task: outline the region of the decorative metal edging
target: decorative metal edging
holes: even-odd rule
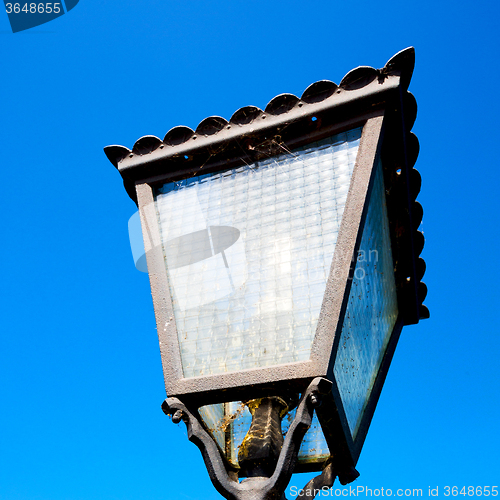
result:
[[[136,180],[150,175],[148,164],[172,162],[171,168],[176,168],[192,160],[191,155],[206,154],[217,143],[230,141],[235,138],[250,140],[266,130],[279,128],[295,120],[306,118],[333,108],[360,103],[367,99],[376,99],[379,94],[400,87],[406,90],[412,75],[414,63],[414,48],[410,47],[393,56],[382,69],[363,66],[354,69],[345,75],[339,86],[332,82],[324,80],[316,82],[309,86],[299,98],[291,94],[282,94],[271,99],[264,111],[254,106],[248,106],[241,108],[234,113],[229,122],[223,118],[215,116],[206,118],[197,126],[195,131],[185,126],[174,127],[165,136],[163,140],[151,135],[138,139],[131,150],[119,145],[107,146],[104,150],[111,163],[120,171],[130,196],[135,201],[135,193],[130,184]]]
[[[384,146],[382,152],[382,162],[384,169],[384,177],[391,230],[391,236],[399,303],[405,325],[418,323],[419,319],[429,319],[429,310],[423,303],[427,294],[427,286],[421,281],[426,269],[425,261],[419,256],[423,251],[425,240],[423,233],[418,230],[423,217],[423,207],[416,200],[421,188],[421,177],[418,171],[414,168],[420,149],[418,138],[411,130],[417,116],[417,104],[411,92],[401,89],[399,104],[395,109],[389,109],[386,117]]]

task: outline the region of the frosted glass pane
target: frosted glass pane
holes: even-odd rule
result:
[[[357,261],[334,368],[334,373],[343,403],[351,433],[355,437],[366,405],[370,395],[398,315],[397,300],[387,213],[382,169],[380,161],[376,168],[375,178]]]
[[[156,193],[156,206],[179,339],[184,377],[191,377],[307,360],[310,353],[360,139],[361,129],[357,128],[271,159],[223,172],[201,176],[163,185]]]
[[[199,408],[199,414],[202,419],[215,440],[223,452],[226,452],[226,439],[227,425],[225,417],[226,404],[217,404],[213,405],[210,405]]]
[[[234,466],[238,465],[238,450],[250,426],[252,417],[246,405],[240,402],[231,402],[201,407],[199,411],[200,415],[214,438],[225,453],[227,458]],[[312,425],[305,435],[300,448],[298,458],[300,463],[323,460],[329,457],[330,453],[322,432],[318,417],[314,414]],[[284,437],[295,415],[295,409],[284,417],[282,423]]]
[[[299,450],[299,463],[305,463],[313,461],[325,460],[330,456],[330,452],[322,431],[321,426],[316,413],[314,413],[311,426],[304,437]],[[290,415],[290,424],[292,419]]]

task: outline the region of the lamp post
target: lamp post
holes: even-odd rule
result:
[[[281,497],[293,472],[312,471],[322,472],[305,487],[302,497],[313,498],[321,486],[331,486],[336,476],[343,485],[357,478],[356,464],[403,325],[414,324],[429,315],[425,305],[424,262],[420,257],[424,237],[418,230],[423,213],[415,199],[420,189],[420,175],[413,167],[418,154],[418,140],[410,131],[416,116],[416,101],[407,90],[413,70],[415,52],[411,47],[395,55],[382,69],[359,67],[346,74],[339,85],[323,80],[309,86],[300,98],[286,93],[273,98],[264,111],[250,105],[235,112],[229,122],[216,116],[203,120],[194,131],[184,126],[172,128],[163,140],[149,135],[138,140],[132,150],[119,146],[105,147],[105,153],[119,171],[128,194],[138,204],[144,249],[136,253],[136,266],[148,269],[155,311],[167,396],[161,408],[176,422],[185,421],[189,437],[200,449],[214,486],[228,500],[269,500]]]

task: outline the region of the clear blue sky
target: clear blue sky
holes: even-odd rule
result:
[[[3,236],[1,248],[2,276],[0,368],[0,500],[109,500],[218,499],[196,447],[187,441],[184,425],[176,426],[159,410],[165,395],[148,276],[135,271],[128,242],[127,221],[136,208],[123,189],[120,177],[101,149],[111,143],[131,147],[140,136],[151,134],[161,137],[174,125],[196,126],[203,118],[214,114],[229,118],[236,109],[249,104],[264,107],[273,96],[286,91],[298,95],[312,82],[325,78],[339,83],[345,73],[359,65],[381,66],[401,48],[416,46],[416,65],[411,87],[420,107],[414,129],[422,149],[416,165],[424,181],[419,199],[424,207],[426,278],[431,319],[404,330],[358,466],[361,475],[356,484],[376,488],[423,488],[426,497],[429,486],[500,485],[499,282],[499,164],[498,156],[499,2],[403,1],[360,2],[168,1],[153,0],[112,2],[82,0],[70,13],[37,28],[12,35],[6,14],[0,15],[2,188],[0,197]],[[297,475],[290,483],[303,487],[309,476]]]

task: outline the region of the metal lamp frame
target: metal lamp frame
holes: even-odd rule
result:
[[[309,86],[300,99],[287,93],[273,98],[264,112],[251,106],[238,110],[228,122],[219,117],[210,117],[202,121],[196,130],[176,126],[161,140],[150,135],[139,139],[132,150],[119,146],[105,147],[106,154],[122,175],[127,192],[139,207],[167,394],[178,399],[188,411],[196,414],[199,407],[209,404],[270,396],[286,391],[306,392],[312,381],[320,377],[332,381],[332,388],[316,411],[333,458],[338,465],[354,466],[358,460],[402,327],[428,317],[427,307],[421,305],[427,290],[421,281],[426,264],[418,257],[423,247],[423,236],[417,231],[421,216],[421,206],[414,200],[420,188],[420,175],[412,168],[418,154],[418,141],[410,131],[416,115],[416,101],[407,90],[413,70],[415,52],[411,48],[398,53],[380,70],[361,66],[348,73],[338,87],[331,82],[321,81]],[[192,176],[230,169],[290,150],[362,125],[362,134],[330,272],[309,360],[219,374],[187,378],[183,376],[179,343],[155,207],[154,193],[157,186]],[[351,435],[333,371],[339,340],[374,177],[374,168],[378,158],[382,159],[397,289],[399,314],[355,439]],[[324,469],[325,461],[297,465],[296,472]]]

